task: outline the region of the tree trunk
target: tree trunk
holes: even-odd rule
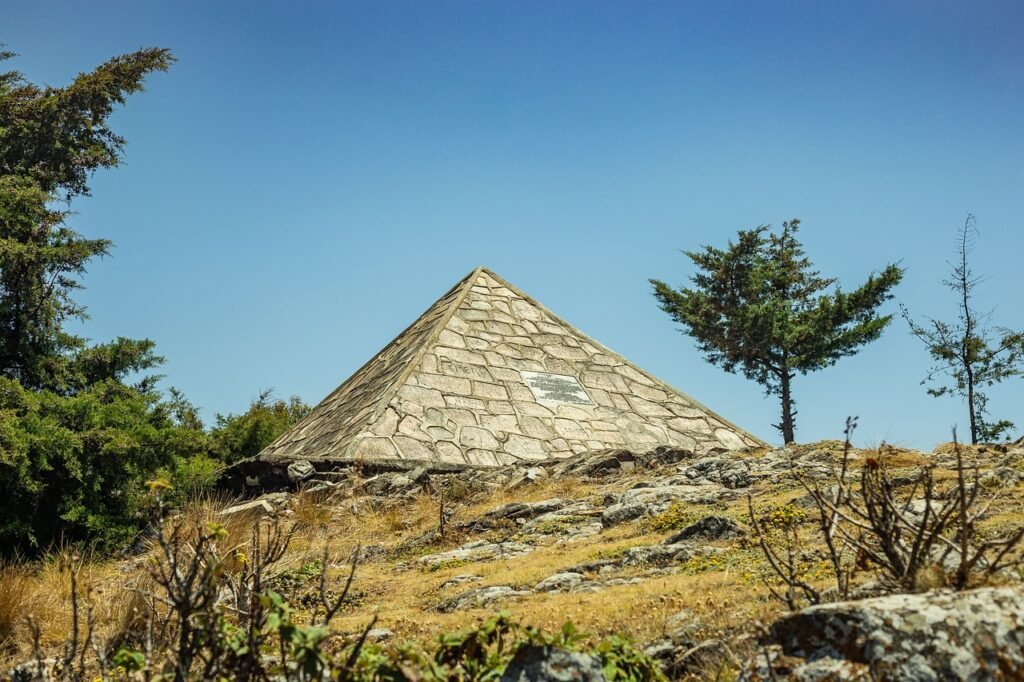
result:
[[[975,399],[974,380],[972,368],[969,364],[967,367],[967,377],[968,399],[971,440],[972,445],[978,445],[979,431],[977,420],[977,414],[975,404]]]
[[[791,443],[795,440],[794,435],[794,424],[793,401],[791,395],[790,383],[793,375],[784,369],[780,380],[781,387],[780,395],[782,412],[782,417],[780,426],[785,444]]]

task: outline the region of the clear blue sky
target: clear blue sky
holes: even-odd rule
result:
[[[93,314],[85,333],[98,340],[123,335],[153,338],[166,358],[167,383],[181,388],[206,414],[242,411],[262,387],[316,403],[478,263],[492,268],[584,331],[762,437],[776,441],[777,404],[755,384],[708,365],[651,298],[648,277],[684,284],[692,270],[679,250],[723,243],[739,229],[800,217],[807,251],[820,268],[849,287],[892,260],[908,268],[897,298],[919,315],[951,316],[954,300],[939,284],[966,212],[975,212],[982,235],[973,261],[989,278],[979,290],[979,308],[995,308],[995,322],[1024,327],[1021,275],[1024,226],[1024,4],[1017,2],[273,2],[14,2],[0,1],[0,40],[22,56],[9,64],[37,82],[60,84],[112,56],[144,46],[169,46],[180,61],[115,116],[116,128],[130,140],[124,166],[94,176],[94,197],[77,202],[73,227],[116,242],[113,257],[92,265],[82,298]],[[965,417],[956,400],[929,398],[920,385],[929,359],[898,318],[880,341],[829,370],[797,379],[799,440],[839,437],[846,414],[860,415],[859,440],[932,447]],[[992,390],[993,415],[1024,423],[1024,379]]]

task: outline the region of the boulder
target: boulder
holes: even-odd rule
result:
[[[873,679],[917,681],[934,680],[999,680],[1024,679],[1024,589],[1004,587],[957,592],[941,590],[918,594],[904,594],[815,606],[784,617],[771,626],[770,638],[780,647],[773,660],[783,663],[768,671],[763,653],[753,660],[741,679],[751,682],[773,679],[807,680],[814,679]],[[841,671],[844,677],[821,677],[830,671]]]
[[[309,461],[303,460],[297,460],[290,463],[287,468],[286,473],[288,478],[291,483],[296,484],[306,480],[313,476],[315,472],[313,465]]]
[[[583,582],[584,578],[582,574],[574,572],[563,572],[552,575],[538,583],[534,588],[534,591],[539,592],[567,591]]]
[[[477,588],[443,601],[437,606],[438,610],[447,613],[468,609],[488,607],[498,601],[503,601],[508,599],[532,594],[528,591],[517,590],[507,585],[497,585]]]
[[[734,539],[742,536],[746,533],[737,523],[726,517],[711,515],[703,518],[696,522],[685,527],[675,534],[665,540],[665,544],[675,544],[696,539],[707,540]]]
[[[510,489],[517,489],[534,484],[543,479],[548,478],[549,474],[543,467],[531,467],[526,469],[514,477],[506,486]]]
[[[274,514],[274,509],[270,502],[264,499],[257,499],[227,507],[219,512],[220,516],[228,517],[238,515],[268,516]]]
[[[690,547],[682,544],[675,544],[671,545],[654,545],[633,547],[626,550],[619,563],[622,566],[651,566],[662,567],[686,561],[690,558]]]
[[[601,661],[598,657],[590,654],[569,651],[561,648],[548,646],[525,645],[520,647],[506,668],[501,678],[501,682],[605,682],[605,678]]]
[[[534,549],[531,545],[509,541],[503,542],[489,542],[481,540],[464,544],[458,548],[441,553],[423,556],[417,559],[417,563],[428,568],[438,568],[448,565],[457,565],[465,563],[485,561],[518,557],[530,553]]]
[[[492,528],[501,520],[523,521],[561,509],[568,504],[566,500],[559,498],[550,499],[536,502],[515,502],[503,505],[488,512],[476,519],[460,524],[460,529],[471,531],[485,530]]]
[[[608,528],[646,515],[650,512],[647,504],[635,502],[633,503],[617,503],[609,506],[602,512],[601,521],[603,527]]]

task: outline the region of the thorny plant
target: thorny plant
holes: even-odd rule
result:
[[[794,477],[805,488],[817,512],[819,529],[824,540],[835,585],[835,599],[849,598],[855,572],[873,569],[882,588],[894,592],[913,592],[939,585],[959,590],[987,582],[999,573],[1024,563],[1024,558],[1018,550],[1024,537],[1024,526],[1001,538],[983,539],[976,528],[998,498],[998,492],[983,500],[978,468],[968,469],[954,428],[955,479],[951,489],[938,489],[933,466],[922,467],[911,480],[909,491],[901,492],[903,481],[892,478],[881,449],[876,457],[867,457],[857,480],[850,473],[852,433],[856,427],[856,418],[847,419],[843,451],[838,464],[830,468],[827,488],[794,467]],[[758,542],[774,574],[783,582],[786,590],[768,589],[791,609],[799,608],[801,601],[817,604],[823,602],[823,593],[805,578],[799,563],[797,522],[783,526],[780,543],[758,519],[748,496],[748,509]]]
[[[36,662],[24,679],[44,679],[49,667],[50,678],[65,682],[80,682],[86,679],[114,680],[133,679],[183,682],[192,679],[262,681],[275,680],[320,680],[325,673],[342,680],[349,678],[376,617],[372,618],[343,662],[333,661],[324,650],[331,621],[349,601],[360,549],[354,551],[345,585],[338,597],[329,597],[326,549],[321,564],[317,603],[308,625],[296,623],[292,610],[281,595],[267,587],[272,567],[283,557],[294,534],[295,526],[284,528],[277,517],[256,521],[248,541],[231,545],[224,525],[210,522],[197,530],[182,522],[164,523],[159,493],[161,486],[156,485],[159,514],[150,569],[152,589],[139,591],[146,608],[140,651],[122,646],[111,658],[109,649],[95,639],[91,605],[85,609],[86,624],[83,633],[79,581],[80,566],[72,562],[65,565],[70,574],[72,623],[69,639],[57,664],[48,666],[40,649],[38,628],[34,628]]]

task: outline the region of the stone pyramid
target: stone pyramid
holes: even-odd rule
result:
[[[490,466],[568,456],[591,450],[621,447],[643,452],[663,444],[701,452],[722,447],[729,449],[759,445],[763,442],[599,344],[487,269],[478,268],[457,284],[416,321],[257,457],[266,462],[302,460],[356,461],[398,459],[424,463]]]

